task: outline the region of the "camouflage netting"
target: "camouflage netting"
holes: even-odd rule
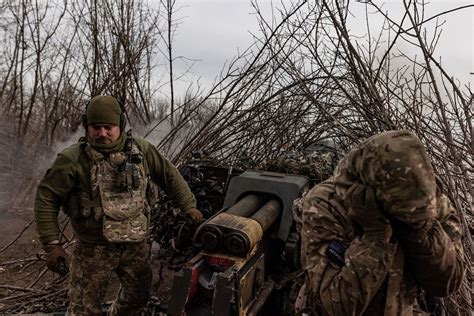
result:
[[[253,169],[281,173],[303,175],[309,178],[311,186],[331,176],[337,160],[337,153],[331,148],[312,147],[304,151],[291,151],[285,152],[273,159],[269,159],[258,165],[244,154],[232,164],[220,163],[212,157],[201,152],[194,152],[188,162],[182,165],[179,169],[197,200],[197,205],[206,219],[210,217],[221,209],[224,201],[226,187],[232,177],[240,174],[245,170]],[[172,203],[166,196],[164,192],[160,191],[158,201],[155,206],[152,219],[152,239],[161,245],[160,254],[174,268],[178,268],[193,252],[190,241],[195,228],[186,223],[186,219],[180,210],[174,207]]]
[[[290,174],[294,174],[307,176],[313,185],[324,180],[331,176],[335,165],[335,155],[329,152],[323,153],[312,152],[314,153],[308,153],[296,152],[285,152],[274,159],[264,161],[258,169],[274,172]]]

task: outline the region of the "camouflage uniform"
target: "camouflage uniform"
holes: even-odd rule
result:
[[[303,305],[316,315],[411,315],[421,312],[415,301],[421,287],[431,296],[448,296],[458,289],[464,276],[463,254],[460,223],[447,197],[437,190],[433,170],[420,141],[412,134],[406,131],[393,131],[383,133],[370,138],[349,153],[338,165],[334,176],[314,187],[306,196],[303,207],[302,248],[302,262],[306,277],[305,287],[302,291],[306,301]],[[392,223],[394,240],[387,242],[373,239],[348,217],[347,207],[344,203],[344,194],[355,180],[374,188],[380,207]],[[416,229],[410,228],[414,223],[418,224]]]
[[[149,248],[147,242],[128,244],[111,244],[106,246],[87,244],[79,242],[75,244],[70,266],[69,295],[70,303],[68,309],[68,315],[102,315],[101,304],[105,296],[108,284],[112,271],[115,271],[120,281],[121,287],[113,306],[109,312],[113,315],[139,315],[149,298],[151,285],[152,273],[149,261]]]
[[[152,280],[149,259],[149,246],[145,239],[148,228],[149,215],[144,192],[148,177],[160,186],[179,208],[185,210],[196,207],[196,200],[182,177],[177,170],[151,143],[139,138],[134,138],[136,149],[144,157],[137,171],[136,178],[127,174],[124,180],[127,187],[122,193],[108,192],[116,185],[119,175],[113,165],[115,154],[123,152],[128,138],[123,132],[113,151],[102,154],[92,148],[86,140],[72,146],[60,153],[38,186],[35,204],[35,214],[40,241],[44,244],[50,241],[59,239],[60,233],[57,217],[60,207],[71,219],[72,226],[78,241],[72,255],[70,269],[70,304],[68,312],[72,314],[99,314],[110,274],[115,271],[121,281],[121,290],[110,312],[115,315],[127,315],[140,314],[148,299]],[[132,183],[139,178],[139,185],[135,187]],[[127,234],[127,228],[131,235]]]

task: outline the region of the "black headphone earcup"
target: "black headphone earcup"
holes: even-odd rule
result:
[[[122,132],[125,131],[126,125],[126,118],[124,113],[122,112],[120,115],[120,129]]]
[[[87,119],[87,115],[85,114],[83,114],[82,117],[82,125],[87,132],[88,126]]]

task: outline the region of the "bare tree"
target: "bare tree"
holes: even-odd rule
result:
[[[36,142],[51,144],[62,132],[77,128],[80,114],[84,109],[86,100],[99,93],[108,93],[116,96],[132,116],[138,118],[142,123],[151,121],[154,115],[150,105],[157,91],[152,82],[152,75],[155,63],[154,59],[160,39],[159,34],[159,12],[140,1],[94,1],[90,2],[70,1],[61,2],[24,0],[17,3],[2,1],[2,19],[7,22],[2,25],[1,32],[5,44],[2,49],[1,86],[0,94],[2,115],[15,118],[17,125],[17,134],[21,137],[34,137]]]
[[[205,94],[187,94],[181,103],[175,95],[174,84],[180,77],[174,73],[173,64],[177,59],[172,50],[173,36],[179,21],[173,23],[177,1],[161,1],[162,15],[139,1],[112,1],[67,2],[53,10],[50,2],[37,2],[24,0],[17,4],[1,2],[3,22],[0,28],[6,44],[2,49],[0,104],[3,115],[15,118],[16,129],[19,134],[47,136],[49,144],[60,135],[59,131],[77,128],[79,116],[85,105],[83,101],[94,94],[105,93],[116,95],[129,113],[143,123],[150,123],[155,116],[161,118],[151,129],[169,126],[156,143],[175,163],[182,163],[194,150],[205,150],[223,163],[233,164],[244,152],[258,164],[287,150],[302,149],[316,140],[335,139],[345,151],[375,133],[392,129],[408,129],[417,134],[424,143],[449,196],[456,206],[463,223],[467,266],[472,266],[473,196],[472,178],[474,142],[473,137],[473,93],[470,86],[462,86],[448,74],[436,52],[436,44],[441,41],[442,16],[453,11],[471,9],[474,5],[461,6],[428,17],[425,2],[403,0],[404,12],[401,17],[394,18],[376,3],[369,1],[359,5],[366,5],[366,37],[356,37],[347,26],[352,8],[347,0],[296,0],[275,10],[271,19],[265,19],[257,1],[252,2],[260,27],[252,45],[225,65],[219,78]],[[158,104],[152,69],[157,50],[164,56],[168,65],[171,96],[170,104]],[[441,302],[446,313],[469,314],[472,307],[472,271],[469,270],[462,291],[456,296]],[[374,16],[382,17],[384,22],[376,33],[371,25]]]
[[[255,0],[254,7],[259,18],[260,34],[256,36],[254,45],[230,63],[216,84],[203,99],[198,100],[181,125],[178,121],[173,131],[186,128],[191,120],[199,117],[203,120],[189,133],[183,133],[182,144],[177,153],[171,153],[176,162],[183,161],[194,149],[204,150],[225,162],[234,161],[244,149],[258,162],[275,156],[287,149],[300,149],[312,141],[324,138],[336,139],[347,150],[366,137],[385,130],[405,128],[413,131],[422,139],[432,159],[437,173],[441,175],[447,192],[456,207],[463,222],[468,267],[472,261],[471,251],[473,226],[473,189],[471,176],[473,165],[472,89],[462,86],[449,76],[435,52],[436,45],[440,39],[443,15],[457,10],[471,8],[471,5],[456,8],[430,16],[425,13],[426,3],[403,0],[404,14],[396,21],[374,2],[367,2],[367,35],[362,39],[355,37],[347,28],[347,19],[350,9],[348,1],[318,1],[298,1],[277,11],[269,22],[264,19]],[[471,289],[472,275],[469,270],[463,289],[454,299],[445,300],[445,309],[453,313],[464,313],[472,306]],[[375,35],[370,26],[372,14],[377,14],[384,18],[383,27]],[[199,110],[204,104],[213,104],[204,111]]]

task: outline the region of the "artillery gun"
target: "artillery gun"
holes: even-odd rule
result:
[[[232,178],[226,191],[223,208],[199,226],[194,235],[193,244],[201,250],[183,265],[181,270],[175,273],[167,313],[171,315],[285,315],[291,313],[292,305],[296,293],[294,285],[301,273],[299,258],[299,235],[296,230],[293,215],[293,202],[302,195],[308,184],[308,177],[261,171],[248,171]]]

